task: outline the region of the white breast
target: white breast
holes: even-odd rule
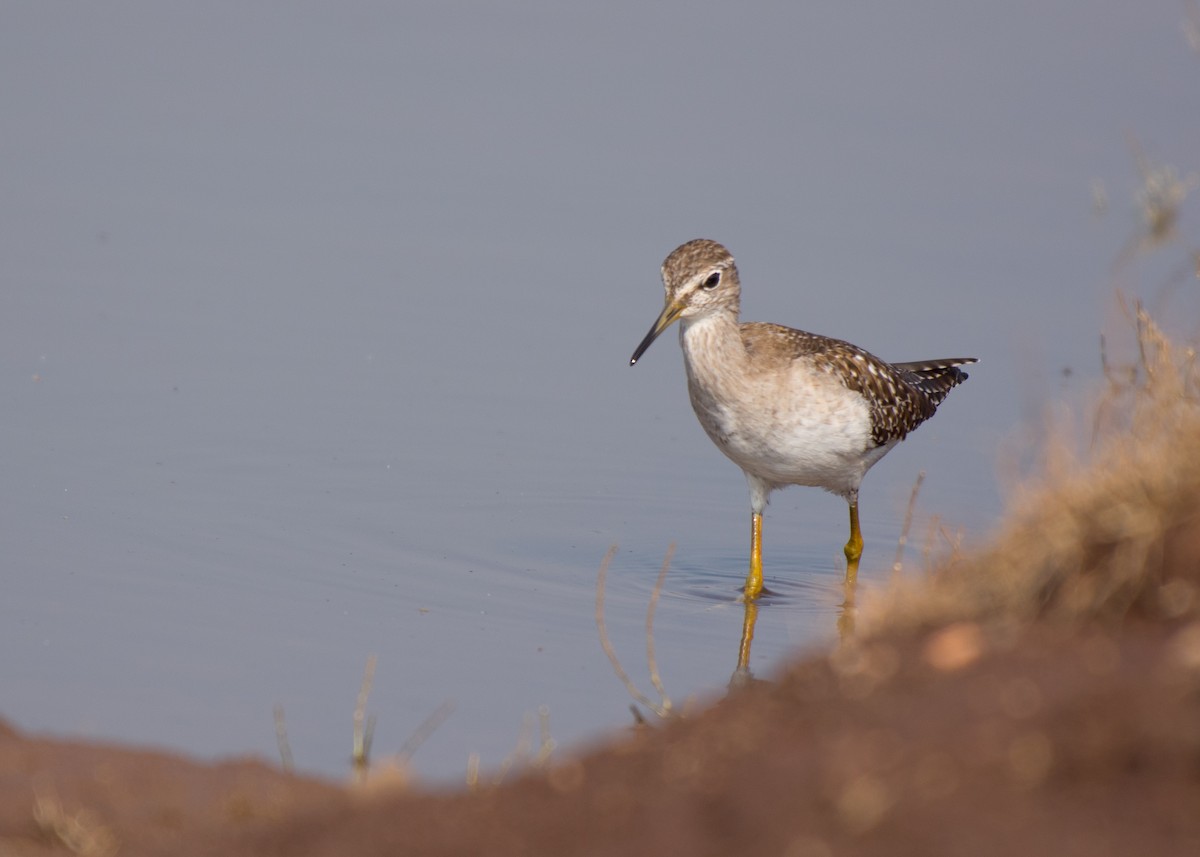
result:
[[[739,339],[733,340],[701,323],[680,331],[692,403],[700,423],[717,446],[742,469],[777,487],[792,484],[822,487],[846,497],[856,492],[864,472],[890,448],[878,447],[878,454],[863,455],[873,447],[869,409],[864,398],[802,357],[785,366],[766,367],[766,371],[755,372]]]

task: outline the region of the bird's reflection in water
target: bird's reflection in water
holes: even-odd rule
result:
[[[839,639],[843,644],[849,641],[854,637],[856,620],[856,597],[858,560],[850,560],[848,565],[843,585],[844,599],[840,607],[837,622]]]
[[[754,678],[749,666],[751,650],[760,604],[760,599],[743,599],[744,617],[738,652],[737,665],[729,683],[731,689],[749,684]],[[856,618],[856,599],[858,559],[849,559],[843,585],[844,599],[840,606],[836,622],[839,638],[843,644],[854,637]],[[764,590],[764,594],[769,602],[770,594],[769,590]]]

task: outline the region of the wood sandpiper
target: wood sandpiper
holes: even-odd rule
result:
[[[739,323],[740,283],[732,254],[719,243],[699,238],[677,247],[661,265],[666,305],[631,357],[632,366],[662,332],[678,319],[691,403],[701,425],[718,448],[744,471],[749,487],[752,514],[750,567],[743,594],[747,600],[757,598],[763,589],[761,546],[763,512],[772,491],[793,484],[823,488],[844,498],[849,505],[850,537],[844,548],[848,578],[856,572],[863,545],[858,512],[858,492],[864,474],[910,432],[933,415],[951,389],[969,377],[957,367],[976,362],[976,358],[957,358],[890,364],[847,342],[770,323]]]

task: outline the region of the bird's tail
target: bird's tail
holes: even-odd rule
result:
[[[935,405],[940,404],[952,388],[964,382],[968,377],[967,373],[958,368],[959,366],[976,363],[978,358],[950,358],[946,359],[920,361],[892,364],[905,373],[907,380],[932,399]]]

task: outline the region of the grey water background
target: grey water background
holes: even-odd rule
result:
[[[0,539],[0,714],[26,730],[169,747],[208,758],[275,751],[272,706],[282,704],[298,767],[337,777],[347,773],[354,700],[368,653],[380,656],[369,711],[378,717],[375,755],[393,754],[422,719],[449,698],[457,707],[412,760],[420,775],[459,782],[471,751],[492,769],[511,751],[528,714],[544,706],[555,739],[570,750],[629,724],[628,699],[601,651],[592,617],[597,565],[610,543],[621,545],[609,574],[607,616],[615,647],[644,688],[644,609],[668,543],[679,544],[655,625],[661,672],[675,700],[719,694],[734,667],[742,613],[732,599],[744,573],[749,536],[744,478],[712,448],[690,413],[676,337],[664,336],[633,370],[627,360],[662,305],[657,266],[674,245],[696,236],[720,239],[739,258],[745,315],[847,338],[895,361],[974,354],[983,361],[930,422],[873,470],[863,486],[864,587],[885,582],[914,477],[927,470],[913,540],[935,515],[976,543],[1003,507],[999,449],[1047,401],[1098,378],[1097,333],[1112,319],[1112,259],[1138,227],[1132,136],[1159,160],[1196,168],[1198,67],[1180,28],[1187,7],[1173,2],[921,2],[906,4],[225,3],[9,2],[0,9]],[[781,595],[761,612],[752,666],[767,677],[785,655],[832,638],[838,610],[846,507],[833,495],[797,488],[775,495],[764,528],[767,584]],[[1162,272],[1133,267],[1121,285],[1150,290]],[[1096,216],[1089,187],[1099,178],[1110,193],[1111,211]]]

